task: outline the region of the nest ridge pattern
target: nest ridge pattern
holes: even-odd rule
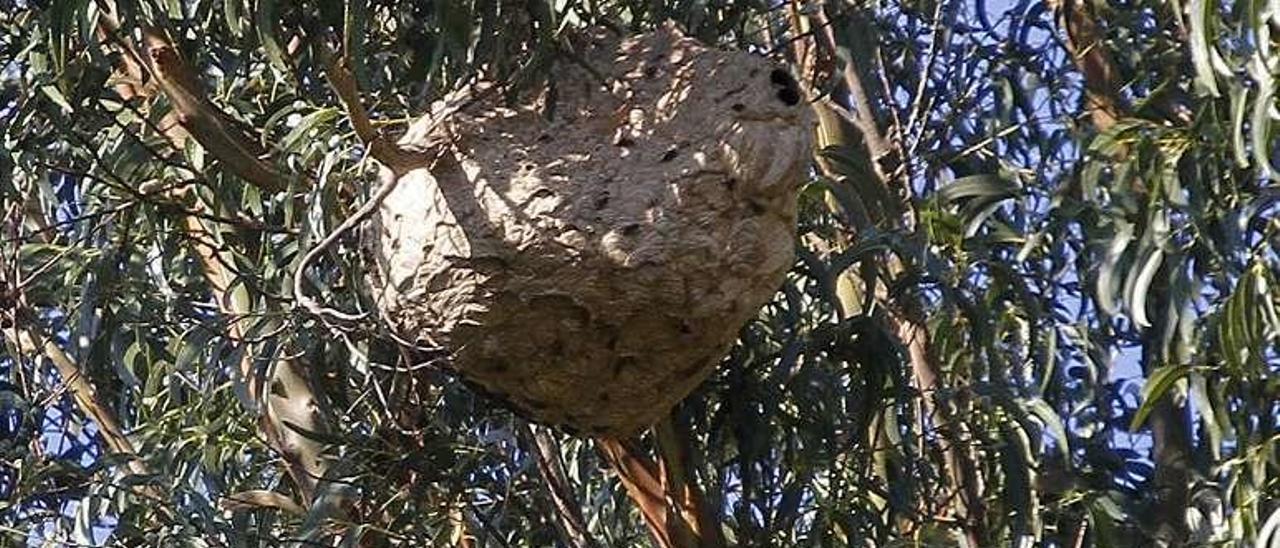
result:
[[[378,267],[374,286],[380,312],[400,337],[446,348],[459,375],[537,421],[595,435],[627,436],[654,422],[697,387],[722,359],[742,326],[773,296],[794,259],[797,187],[807,170],[813,124],[789,74],[756,55],[712,49],[670,27],[622,40],[597,30],[583,37],[582,64],[560,63],[554,76],[554,102],[510,108],[496,97],[447,113],[448,98],[406,132],[402,145],[427,147],[447,136],[450,149],[433,165],[382,174],[401,178],[378,212],[372,244]]]

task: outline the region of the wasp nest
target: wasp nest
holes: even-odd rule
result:
[[[583,41],[576,62],[562,60],[547,92],[527,107],[507,108],[498,94],[439,106],[412,127],[400,143],[425,148],[448,147],[433,164],[383,173],[401,180],[379,209],[373,248],[380,269],[374,283],[380,311],[401,337],[448,349],[457,373],[537,420],[596,435],[631,435],[664,415],[708,376],[727,351],[738,331],[776,291],[793,261],[797,186],[804,176],[810,152],[811,120],[790,76],[756,55],[708,48],[670,27],[620,41],[601,30]]]

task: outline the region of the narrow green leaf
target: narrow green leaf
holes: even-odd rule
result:
[[[281,75],[288,75],[292,72],[284,51],[277,39],[276,33],[277,11],[276,0],[258,0],[258,4],[254,19],[254,25],[264,51],[274,70]]]
[[[1135,413],[1130,426],[1130,430],[1135,431],[1140,429],[1156,404],[1178,380],[1187,375],[1191,370],[1190,365],[1168,365],[1157,368],[1148,378],[1141,391],[1142,403]]]
[[[241,19],[242,13],[242,0],[224,0],[223,5],[223,12],[225,23],[228,29],[232,35],[238,38],[244,35],[244,26]]]
[[[1132,320],[1137,327],[1144,329],[1151,326],[1146,313],[1146,305],[1151,283],[1163,259],[1163,253],[1159,247],[1153,245],[1148,247],[1145,253],[1145,257],[1140,256],[1141,269],[1130,272],[1130,281],[1127,285],[1127,299]]]
[[[313,137],[310,133],[337,118],[339,111],[335,108],[323,108],[303,117],[295,127],[281,140],[279,148],[283,153],[294,153],[301,152],[302,143]]]
[[[986,220],[997,212],[1005,200],[993,200],[988,203],[982,202],[974,201],[976,202],[965,207],[961,220],[965,223],[963,234],[965,238],[973,238],[982,227]],[[1022,238],[1015,234],[1014,239],[1020,242]],[[981,203],[981,207],[974,207]]]
[[[1189,34],[1192,62],[1196,75],[1197,88],[1213,97],[1218,97],[1220,93],[1216,82],[1216,76],[1211,61],[1214,38],[1212,31],[1213,23],[1211,19],[1216,16],[1215,8],[1218,4],[1217,0],[1191,0],[1189,7]]]
[[[64,114],[71,114],[75,109],[67,99],[61,90],[57,86],[51,85],[44,85],[39,87],[41,93],[51,100],[62,110]]]
[[[1256,56],[1250,66],[1250,73],[1257,84],[1258,96],[1254,101],[1251,119],[1250,136],[1254,161],[1265,176],[1272,181],[1280,180],[1280,175],[1275,170],[1270,159],[1270,142],[1271,125],[1270,111],[1274,97],[1274,79],[1266,62]]]
[[[1117,294],[1118,266],[1134,237],[1135,230],[1133,224],[1126,221],[1117,219],[1114,224],[1115,230],[1099,268],[1096,284],[1096,300],[1101,311],[1108,316],[1115,316],[1117,312]]]
[[[1217,419],[1217,415],[1208,393],[1208,385],[1204,376],[1198,372],[1192,371],[1189,375],[1191,398],[1199,418],[1203,422],[1208,439],[1208,447],[1215,461],[1220,460],[1223,437],[1222,429]]]
[[[995,174],[979,174],[960,178],[938,190],[938,198],[945,203],[951,203],[968,198],[1004,199],[1016,196],[1020,188],[1017,183]]]
[[[1232,118],[1232,146],[1233,157],[1237,166],[1243,169],[1249,167],[1249,155],[1244,134],[1244,122],[1248,105],[1249,88],[1243,85],[1232,85],[1230,94]]]
[[[1013,532],[1015,536],[1036,535],[1038,527],[1033,524],[1037,521],[1038,506],[1032,481],[1033,474],[1032,467],[1036,459],[1025,431],[1011,424],[1001,426],[1003,443],[1000,453],[1001,468],[1004,472],[1004,493],[1014,517]]]
[[[1063,458],[1065,463],[1071,463],[1071,450],[1066,429],[1058,413],[1046,402],[1042,399],[1037,397],[1023,399],[1021,403],[1026,407],[1031,414],[1038,418],[1045,428],[1050,434]]]
[[[365,64],[365,43],[368,8],[365,0],[347,0],[345,6],[343,28],[344,55],[351,71],[360,87],[364,88],[370,85],[370,81],[367,68]]]

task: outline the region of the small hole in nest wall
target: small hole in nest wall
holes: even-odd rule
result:
[[[668,162],[674,160],[678,155],[678,148],[673,147],[664,152],[664,153],[660,160],[662,162]]]
[[[790,74],[784,69],[778,68],[770,72],[770,80],[773,85],[779,88],[776,95],[778,99],[788,106],[794,106],[800,102],[800,96],[797,84]]]
[[[731,106],[731,110],[735,111],[736,112],[740,112],[744,110],[745,109],[745,105],[741,103],[736,103]]]
[[[770,75],[770,79],[773,84],[783,86],[790,86],[794,84],[790,75],[785,69],[777,68],[772,70]]]
[[[800,100],[798,92],[794,89],[790,88],[783,88],[778,91],[777,94],[778,99],[788,106],[794,106],[798,104]]]

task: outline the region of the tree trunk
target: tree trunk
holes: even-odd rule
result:
[[[1151,528],[1160,542],[1177,546],[1185,543],[1187,536],[1185,515],[1188,499],[1190,452],[1189,429],[1183,409],[1175,403],[1171,392],[1166,392],[1155,405],[1148,419],[1153,438],[1152,459],[1155,463],[1154,486],[1155,504],[1152,510]],[[1057,13],[1066,46],[1084,77],[1086,106],[1097,131],[1108,130],[1122,117],[1129,113],[1120,95],[1122,78],[1104,42],[1105,34],[1088,4],[1078,0],[1052,0],[1051,5]],[[1157,367],[1165,363],[1162,336],[1157,326],[1151,326],[1142,336],[1142,371],[1146,377]],[[1163,313],[1168,307],[1168,274],[1157,274],[1149,290],[1152,295],[1148,303],[1150,309]]]

